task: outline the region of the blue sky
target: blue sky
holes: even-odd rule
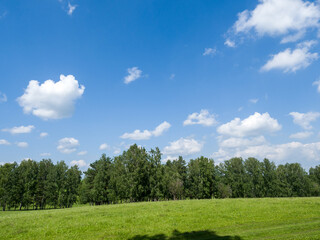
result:
[[[247,157],[268,158],[278,164],[289,162],[299,162],[306,168],[320,164],[320,76],[319,72],[320,6],[319,1],[287,0],[237,1],[181,0],[149,0],[85,1],[46,0],[42,1],[5,0],[0,2],[0,163],[18,161],[27,158],[38,160],[49,157],[55,161],[65,160],[69,164],[78,164],[84,169],[103,153],[112,156],[117,155],[134,143],[150,149],[158,146],[163,153],[163,162],[181,155],[188,159],[202,155],[213,158],[217,162],[236,156]]]

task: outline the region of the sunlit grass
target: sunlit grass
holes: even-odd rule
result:
[[[213,200],[194,200],[159,202],[150,202],[100,206],[79,206],[69,209],[59,209],[32,211],[14,211],[0,212],[0,239],[131,239],[158,239],[152,237],[156,235],[170,237],[176,229],[179,233],[209,231],[216,233],[203,238],[195,233],[192,237],[185,235],[173,239],[233,239],[226,236],[237,236],[241,239],[320,239],[320,198],[276,198],[274,199],[235,199]],[[137,235],[148,235],[143,237]]]

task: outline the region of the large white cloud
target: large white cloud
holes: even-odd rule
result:
[[[235,118],[235,119],[223,125],[219,126],[217,130],[219,134],[237,137],[256,136],[266,133],[272,133],[280,130],[281,126],[276,119],[274,119],[267,113],[261,114],[257,112],[242,121],[240,118]]]
[[[10,132],[12,134],[17,134],[30,133],[35,127],[33,125],[30,125],[26,126],[22,126],[5,129],[2,129],[2,131],[6,132]]]
[[[173,156],[180,155],[185,156],[194,154],[200,152],[204,144],[200,143],[194,139],[185,138],[181,138],[176,141],[170,142],[170,145],[165,147],[164,146],[163,153],[166,155],[175,155]]]
[[[63,76],[65,75],[60,75],[60,81],[56,82],[51,80],[47,80],[41,84],[35,80],[31,80],[27,88],[22,96],[17,99],[19,104],[23,109],[25,113],[31,113],[36,116],[46,120],[49,119],[59,119],[69,117],[73,114],[75,101],[83,95],[85,88],[83,85],[80,85],[73,75]]]
[[[128,71],[128,75],[124,78],[124,83],[127,84],[128,84],[140,78],[142,73],[142,71],[137,67],[131,67],[133,68],[128,68],[127,71]]]
[[[289,48],[272,56],[270,60],[260,69],[263,71],[269,71],[273,69],[277,69],[282,70],[285,72],[294,72],[300,69],[303,69],[309,66],[313,61],[318,59],[318,53],[312,53],[309,51],[310,47],[314,44],[314,41],[308,41],[310,42],[306,42],[303,44],[299,44],[297,48],[293,50]],[[308,43],[312,43],[313,44],[308,44]]]
[[[169,123],[165,121],[159,125],[153,130],[152,131],[148,130],[140,131],[142,130],[135,130],[134,132],[130,133],[125,133],[120,137],[124,139],[139,140],[147,140],[154,136],[157,137],[161,135],[171,127],[170,123]]]
[[[63,138],[59,140],[57,149],[62,153],[69,154],[76,151],[78,146],[80,145],[78,140],[74,138]]]
[[[211,126],[217,124],[217,122],[214,115],[209,113],[209,111],[204,109],[199,112],[201,113],[196,113],[196,112],[189,115],[188,117],[183,123],[184,126],[189,125],[193,125],[197,124],[205,126]]]
[[[234,27],[236,34],[241,32],[246,33],[253,29],[259,36],[268,35],[273,36],[290,35],[299,33],[301,37],[306,30],[314,28],[319,28],[320,12],[319,3],[300,0],[259,0],[259,3],[253,11],[246,10],[240,13]],[[292,40],[298,40],[297,36],[292,38]]]
[[[312,129],[312,127],[310,123],[315,121],[320,117],[320,113],[318,112],[311,112],[303,113],[295,112],[291,112],[290,114],[293,118],[293,122],[298,125],[307,130]]]
[[[310,162],[316,163],[320,161],[320,142],[317,142],[304,144],[300,142],[292,142],[281,144],[271,144],[266,142],[259,144],[250,144],[246,146],[244,145],[240,147],[228,148],[221,146],[220,147],[217,152],[213,153],[212,156],[216,161],[221,162],[229,159],[233,157],[244,157],[242,158],[255,157],[260,159],[267,158],[278,163],[291,162],[298,162],[303,163]]]

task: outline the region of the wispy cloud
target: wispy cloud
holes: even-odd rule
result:
[[[137,67],[131,67],[133,68],[128,68],[127,71],[128,71],[128,75],[124,78],[124,83],[127,84],[128,84],[140,78],[142,74],[142,71]]]

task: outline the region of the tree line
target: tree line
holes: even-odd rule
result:
[[[54,165],[50,159],[45,159],[39,162],[31,160],[25,160],[20,163],[6,163],[0,167],[0,204],[3,209],[43,209],[47,207],[59,208],[70,207],[76,203],[96,205],[130,202],[151,201],[186,199],[231,198],[293,197],[320,196],[320,165],[312,168],[307,172],[297,163],[289,163],[277,166],[267,158],[261,162],[255,158],[249,158],[245,160],[241,158],[233,158],[216,165],[212,159],[201,157],[191,160],[187,163],[182,157],[162,164],[161,159],[161,151],[157,148],[149,151],[136,145],[132,145],[129,149],[118,156],[111,158],[103,154],[100,159],[92,163],[81,180],[82,173],[77,166],[69,167],[62,161]]]

